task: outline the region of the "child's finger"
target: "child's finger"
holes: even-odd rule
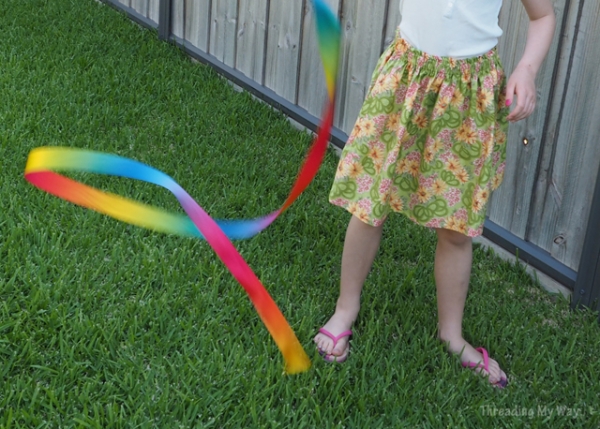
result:
[[[506,95],[506,105],[511,107],[511,110],[507,118],[509,121],[514,122],[521,112],[522,106],[522,97],[518,94],[519,90],[517,86],[517,82],[513,79],[509,79],[507,86]]]
[[[516,85],[513,81],[509,79],[506,90],[506,106],[511,106],[513,102],[513,99],[515,95],[515,89]]]
[[[536,103],[535,95],[530,93],[519,95],[517,97],[517,105],[513,111],[508,117],[508,121],[517,122],[524,119],[530,116],[533,112],[535,108],[535,101]]]
[[[528,101],[526,97],[523,96],[518,98],[517,107],[515,108],[514,115],[514,122],[519,121],[525,118],[527,113],[528,107]]]
[[[513,109],[510,113],[507,118],[510,121],[515,122],[513,121],[518,121],[522,114],[524,107],[523,105],[524,103],[523,97],[517,95],[516,99],[516,103],[513,103]]]

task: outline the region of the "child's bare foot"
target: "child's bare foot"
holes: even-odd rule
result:
[[[460,355],[460,359],[463,364],[471,366],[475,372],[484,375],[488,374],[488,379],[491,384],[496,385],[500,387],[504,387],[507,377],[498,364],[494,359],[489,358],[488,363],[487,372],[484,366],[484,357],[482,353],[474,348],[466,341],[462,338],[450,341],[445,341],[449,352]]]
[[[343,336],[335,343],[335,340],[326,334],[320,333],[315,336],[314,341],[320,353],[336,358],[341,358],[345,359],[348,349],[349,335]],[[355,318],[342,312],[336,310],[334,314],[324,326],[322,329],[328,332],[335,337],[339,336],[343,333],[350,330]]]

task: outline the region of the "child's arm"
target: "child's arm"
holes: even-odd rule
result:
[[[533,112],[536,102],[536,93],[535,78],[540,67],[549,50],[555,30],[555,15],[551,0],[521,0],[530,19],[530,23],[527,41],[523,56],[509,79],[507,89],[507,104],[511,105],[515,94],[517,98],[517,104],[509,115],[508,120],[512,122],[516,122],[526,118]]]

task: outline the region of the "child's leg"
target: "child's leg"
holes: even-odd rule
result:
[[[437,229],[438,240],[435,261],[435,276],[437,293],[439,328],[439,338],[446,343],[450,352],[458,354],[462,352],[461,362],[483,362],[483,356],[464,340],[462,333],[462,322],[465,303],[469,284],[472,261],[472,238],[451,230]],[[506,377],[496,361],[490,358],[489,362],[490,382],[495,383]]]
[[[335,313],[323,327],[325,329],[336,336],[345,331],[350,329],[358,314],[360,307],[360,296],[364,282],[369,272],[379,247],[383,226],[373,227],[352,216],[347,229],[342,258],[341,271],[340,294],[337,303]],[[314,340],[321,351],[336,356],[342,355],[347,347],[348,337],[341,338],[333,350],[333,341],[328,337],[319,333]]]

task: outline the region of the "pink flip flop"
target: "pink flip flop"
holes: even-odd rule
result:
[[[327,354],[323,352],[319,349],[319,353],[325,361],[330,362],[342,363],[347,359],[349,348],[349,344],[345,350],[343,354],[339,356],[336,356],[331,354]],[[333,348],[335,348],[339,340],[345,337],[352,335],[352,331],[348,330],[343,332],[337,336],[334,335],[328,331],[322,328],[318,331],[328,337],[333,341]]]
[[[480,362],[476,363],[472,362],[462,362],[462,367],[474,368],[478,368],[483,366],[483,369],[489,373],[489,356],[487,350],[481,347],[475,349],[479,352],[483,354],[483,364]],[[507,386],[508,382],[507,378],[502,378],[501,380],[494,384],[494,386],[499,388],[503,388]]]

